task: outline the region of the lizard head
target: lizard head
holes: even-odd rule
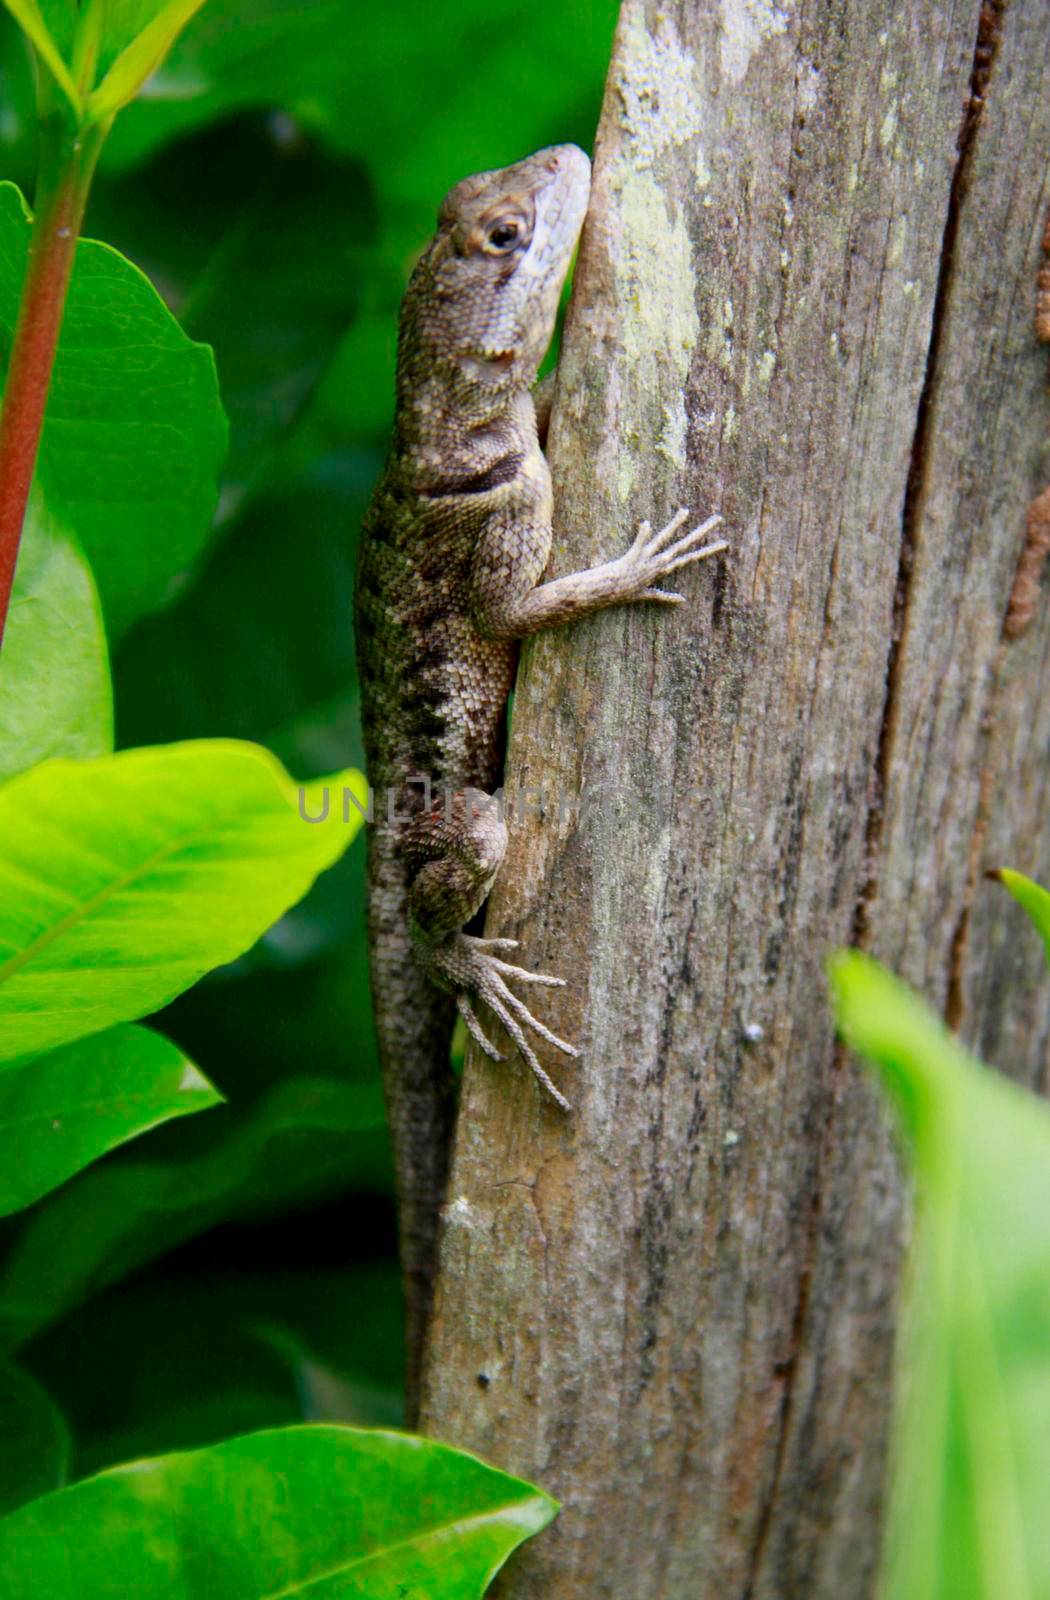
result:
[[[553,333],[560,294],[587,210],[591,163],[574,144],[549,147],[510,167],[466,177],[447,194],[438,215],[438,231],[416,268],[402,314],[402,345],[427,354],[436,365],[452,364],[467,382],[495,390],[527,387],[533,380]]]

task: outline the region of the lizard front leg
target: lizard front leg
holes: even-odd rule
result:
[[[506,850],[507,828],[495,798],[476,790],[465,790],[417,818],[405,833],[405,856],[417,869],[408,890],[410,928],[417,960],[435,983],[452,992],[469,1032],[485,1054],[497,1061],[502,1058],[483,1032],[473,1006],[479,998],[493,1011],[542,1085],[565,1111],[571,1106],[542,1067],[523,1030],[529,1030],[570,1057],[579,1053],[540,1022],[509,986],[507,979],[550,987],[564,987],[564,979],[530,972],[506,962],[497,952],[518,948],[516,939],[481,939],[462,931],[486,898]]]
[[[679,532],[689,519],[689,510],[681,509],[662,530],[653,533],[649,521],[642,521],[633,544],[623,556],[591,568],[540,584],[531,581],[530,561],[508,562],[507,553],[517,544],[527,543],[531,551],[541,541],[523,534],[520,526],[491,526],[479,544],[473,568],[475,615],[480,629],[494,639],[519,637],[575,619],[611,605],[642,600],[682,605],[685,596],[656,587],[659,580],[680,568],[729,549],[726,540],[701,543],[723,520],[716,514],[684,534]]]

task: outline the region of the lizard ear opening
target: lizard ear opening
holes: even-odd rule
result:
[[[510,371],[514,366],[516,355],[514,349],[483,354],[473,353],[464,355],[459,358],[459,366],[472,377],[483,380],[496,378]]]

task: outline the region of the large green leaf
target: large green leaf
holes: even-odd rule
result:
[[[217,497],[217,475],[226,449],[226,430],[211,351],[189,340],[140,271],[106,245],[85,239],[78,245],[36,471],[50,512],[77,537],[93,566],[110,632],[119,632],[131,619],[165,601],[174,578],[195,558],[206,539]],[[26,264],[30,231],[30,216],[14,184],[0,183],[0,361],[6,365]]]
[[[399,1434],[319,1426],[255,1433],[209,1449],[133,1463],[39,1499],[0,1523],[0,1569],[4,1574],[5,1600],[91,1600],[121,1596],[162,1600],[257,1600],[309,1595],[312,1600],[391,1600],[414,1594],[433,1600],[466,1600],[480,1596],[512,1550],[551,1521],[557,1504],[539,1490],[437,1442]]]
[[[210,969],[242,953],[346,849],[360,819],[353,805],[344,823],[341,797],[344,783],[363,795],[362,781],[354,774],[298,792],[277,762],[259,747],[223,741],[202,741],[126,752],[91,762],[49,761],[7,782],[0,795],[0,1063],[45,1050],[157,1009]],[[331,795],[326,821],[306,821],[322,815],[322,791]]]
[[[19,554],[0,664],[0,781],[44,759],[56,756],[87,757],[101,754],[112,749],[112,703],[106,643],[99,603],[91,571],[77,546],[48,514],[38,489],[32,496]]]
[[[886,1553],[885,1600],[1032,1600],[1050,1593],[1050,1114],[1047,1104],[972,1060],[924,1003],[867,957],[843,951],[831,963],[839,1026],[847,1042],[876,1063],[904,1124],[915,1169],[918,1200],[900,1364],[905,1378]]]
[[[169,1119],[216,1105],[222,1098],[174,1043],[147,1029],[125,1023],[0,1072],[0,1215],[30,1204],[108,1150]]]
[[[65,1479],[69,1455],[68,1432],[63,1418],[47,1393],[34,1379],[8,1361],[0,1362],[0,1518],[27,1501],[59,1487]]]
[[[154,1132],[80,1175],[27,1213],[6,1255],[0,1275],[0,1342],[12,1347],[37,1333],[81,1300],[163,1252],[225,1220],[265,1217],[354,1188],[389,1190],[389,1159],[379,1084],[348,1084],[300,1077],[275,1087],[245,1114],[231,1104]]]

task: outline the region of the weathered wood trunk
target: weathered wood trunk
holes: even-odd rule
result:
[[[468,1060],[426,1378],[425,1428],[540,1482],[565,1501],[561,1518],[510,1565],[499,1593],[562,1600],[858,1600],[874,1590],[902,1201],[892,1146],[874,1090],[834,1041],[821,960],[832,947],[858,939],[918,986],[994,1061],[1032,1081],[1044,1070],[1050,1014],[1038,943],[984,867],[1050,873],[1048,620],[1044,607],[1020,641],[1004,643],[1003,624],[1029,501],[1047,480],[1046,355],[1031,333],[1039,244],[1050,191],[1050,11],[1044,1],[788,0],[628,0],[621,19],[596,152],[595,186],[567,332],[550,450],[560,505],[554,571],[575,569],[626,548],[638,517],[665,520],[679,504],[725,513],[731,556],[680,574],[686,609],[622,608],[527,647],[517,690],[508,784],[534,801],[516,820],[488,931],[521,933],[526,964],[570,979],[543,1014],[584,1049],[579,1064],[550,1063],[576,1107],[564,1118],[518,1064]]]

